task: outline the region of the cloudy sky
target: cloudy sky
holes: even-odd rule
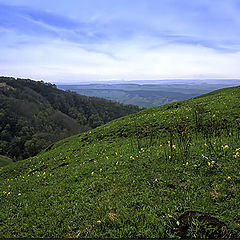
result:
[[[30,78],[54,82],[67,82],[109,80],[176,79],[240,78],[240,0],[0,0],[0,75]]]

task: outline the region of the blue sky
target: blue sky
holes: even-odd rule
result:
[[[0,75],[34,78],[54,82],[66,82],[112,80],[177,79],[240,78],[240,0],[234,0],[85,0],[0,0]]]

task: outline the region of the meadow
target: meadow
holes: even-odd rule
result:
[[[0,206],[0,238],[48,238],[185,238],[235,238],[240,237],[240,169],[240,87],[233,87],[219,90],[188,100],[149,109],[117,119],[97,128],[81,134],[70,137],[51,145],[35,157],[0,167]]]

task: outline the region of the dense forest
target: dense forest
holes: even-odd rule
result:
[[[112,120],[142,110],[136,106],[120,104],[100,98],[83,96],[70,91],[64,91],[57,89],[55,85],[50,83],[46,83],[42,81],[35,81],[28,79],[18,79],[6,77],[0,77],[0,155],[7,156],[16,161],[32,156],[36,154],[49,145],[54,142],[74,134],[86,131],[106,123]]]

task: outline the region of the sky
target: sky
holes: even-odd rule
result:
[[[0,75],[29,78],[53,82],[63,83],[91,81],[182,79],[240,79],[240,0],[0,0]]]

